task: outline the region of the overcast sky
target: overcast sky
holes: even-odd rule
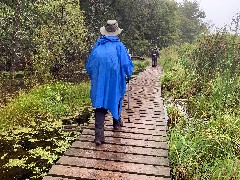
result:
[[[198,3],[199,1],[200,7],[206,14],[206,20],[208,20],[215,24],[217,28],[221,28],[225,25],[230,25],[232,21],[233,16],[234,16],[239,12],[240,14],[240,0],[197,0]],[[178,2],[182,2],[184,0],[175,0]],[[195,0],[190,0],[193,1]]]

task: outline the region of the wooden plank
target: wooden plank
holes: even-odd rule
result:
[[[145,164],[159,166],[169,166],[169,162],[168,158],[164,157],[157,157],[157,158],[154,156],[146,156],[135,154],[128,154],[117,152],[111,152],[111,153],[103,151],[96,151],[80,149],[70,148],[65,153],[66,156],[83,157],[88,158],[105,160],[109,160],[117,162],[128,162],[138,164]]]
[[[109,161],[98,159],[91,159],[74,157],[64,156],[58,160],[57,165],[61,165],[77,167],[86,167],[86,168],[110,171],[125,173],[133,173],[145,175],[157,176],[170,177],[170,174],[169,167],[157,166],[150,165],[138,164],[122,162]]]
[[[159,136],[161,135],[154,136],[150,134],[151,135],[140,134],[121,132],[105,131],[104,130],[105,137],[122,137],[122,138],[135,140],[136,139],[140,139],[148,141],[154,141],[159,142],[166,141],[169,139],[166,136],[166,134]],[[93,131],[95,130],[90,130],[84,129],[82,133],[82,135],[91,135],[93,136],[95,132]],[[80,135],[79,139],[81,137]]]
[[[106,143],[109,144],[115,144],[125,146],[130,146],[147,147],[157,149],[168,149],[168,142],[164,141],[166,142],[147,141],[139,139],[140,140],[125,139],[120,136],[118,137],[107,137],[105,140]],[[80,143],[85,141],[89,142],[93,142],[94,140],[94,136],[86,135],[81,135],[76,142]]]
[[[72,144],[72,148],[86,149],[91,150],[98,150],[112,152],[117,152],[133,154],[146,155],[160,157],[168,157],[168,149],[156,149],[140,147],[130,146],[126,146],[110,144],[104,144],[100,146],[96,146],[95,143],[89,142],[82,142],[76,141]]]
[[[58,165],[56,165],[52,167],[53,168],[49,171],[49,175],[47,176],[57,176],[74,178],[79,179],[79,178],[86,179],[101,179],[108,180],[119,179],[130,180],[128,179],[135,180],[170,180],[170,177],[163,177],[149,176],[138,174],[133,174],[117,172],[110,171],[106,171],[93,169],[89,169],[81,167],[77,167]],[[45,179],[43,178],[43,180],[47,180]]]
[[[165,121],[166,120],[159,121],[155,121],[152,119],[141,120],[140,118],[137,118],[133,120],[130,120],[130,122],[128,122],[128,118],[124,119],[122,118],[124,125],[124,127],[133,127],[131,126],[141,127],[141,128],[143,127],[147,129],[151,129],[153,127],[161,127],[161,126],[165,127],[167,125]],[[105,125],[108,126],[112,126],[113,122],[113,120],[105,120]],[[92,121],[88,124],[93,125],[94,125],[94,123],[96,122]]]
[[[44,180],[72,180],[76,178],[70,177],[70,179],[69,178],[59,177],[55,177],[47,175],[48,176],[46,176],[42,179]]]
[[[156,130],[138,129],[134,128],[127,128],[129,129],[124,128],[120,128],[117,130],[113,132],[131,133],[136,134],[151,135],[157,136],[160,135],[158,136],[166,135],[166,131],[164,130],[160,131]],[[113,128],[111,127],[105,127],[105,130],[103,131],[113,131]],[[94,127],[93,126],[89,126],[84,129],[88,130],[94,130]]]

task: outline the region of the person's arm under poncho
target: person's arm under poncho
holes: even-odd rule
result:
[[[121,65],[125,74],[126,74],[129,79],[132,75],[132,73],[134,69],[134,65],[125,46],[122,43],[121,50]]]
[[[92,75],[91,68],[90,67],[92,62],[93,64],[93,61],[90,61],[88,60],[93,58],[91,57],[93,54],[94,50],[99,44],[98,45],[98,40],[97,40],[92,49],[88,58],[87,62],[85,66],[86,70],[90,77],[91,79],[92,77],[91,78]]]

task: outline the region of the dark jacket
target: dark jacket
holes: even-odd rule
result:
[[[159,57],[159,53],[157,49],[153,49],[152,53],[152,57]]]

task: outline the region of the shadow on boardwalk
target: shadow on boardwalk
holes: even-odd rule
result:
[[[138,180],[155,179],[159,180],[164,179],[170,180],[170,172],[168,156],[168,140],[166,134],[167,125],[165,117],[166,117],[163,106],[163,101],[161,97],[161,88],[159,80],[161,73],[160,68],[156,68],[148,67],[145,71],[139,74],[135,79],[131,80],[131,86],[130,110],[126,110],[128,105],[127,98],[127,92],[124,100],[122,118],[124,122],[124,127],[114,132],[112,130],[112,119],[109,113],[106,118],[105,131],[106,143],[98,147],[97,148],[93,142],[94,138],[94,122],[90,122],[89,126],[85,128],[82,134],[57,162],[43,179],[48,180],[86,179],[136,179]]]

